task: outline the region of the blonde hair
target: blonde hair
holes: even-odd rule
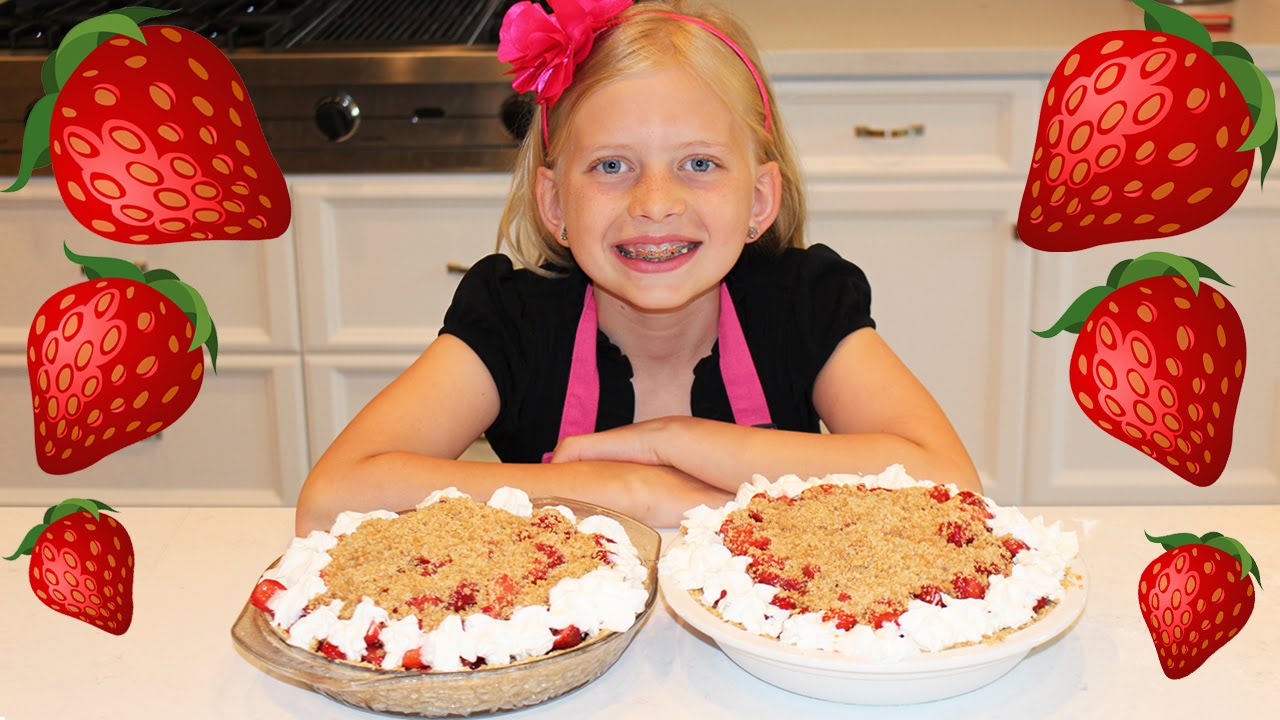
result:
[[[545,148],[540,130],[544,108],[538,105],[518,154],[511,189],[498,230],[498,251],[507,247],[520,264],[538,274],[548,276],[557,274],[540,267],[546,263],[563,270],[574,266],[572,255],[542,224],[535,194],[538,167],[551,167],[564,148],[566,133],[584,99],[609,83],[648,70],[682,67],[708,85],[749,131],[759,162],[777,161],[783,184],[780,207],[776,220],[754,244],[756,251],[778,253],[787,248],[804,248],[805,197],[796,154],[786,132],[769,79],[764,74],[757,51],[744,29],[731,15],[710,6],[690,10],[685,0],[657,0],[632,6],[622,13],[621,23],[597,37],[590,54],[574,71],[573,82],[547,115],[550,148]],[[671,12],[704,20],[733,40],[750,59],[760,73],[771,105],[771,131],[765,132],[763,103],[753,75],[731,47],[706,29],[686,21],[657,14]]]

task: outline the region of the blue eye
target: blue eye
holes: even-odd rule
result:
[[[606,174],[611,175],[615,175],[621,173],[625,167],[625,163],[618,159],[615,158],[598,161],[593,167],[599,169]]]
[[[695,172],[702,173],[708,172],[712,169],[717,166],[716,162],[708,158],[701,157],[691,159],[688,163]]]

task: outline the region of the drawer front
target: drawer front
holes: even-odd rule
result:
[[[309,355],[306,360],[306,375],[309,434],[311,441],[311,461],[314,465],[332,442],[361,409],[417,359],[417,355],[401,354],[385,355]],[[499,462],[484,437],[480,437],[458,458],[464,460]]]
[[[172,271],[202,294],[217,326],[220,351],[295,351],[299,346],[296,285],[291,230],[272,240],[187,242],[152,246],[130,246],[100,238],[80,225],[66,209],[52,181],[38,178],[17,194],[0,196],[0,254],[5,260],[0,290],[0,352],[25,352],[29,328],[37,309],[47,298],[62,289],[85,280],[79,267],[65,258],[62,246],[64,242],[77,254],[110,256]]]
[[[511,180],[504,175],[378,179],[336,178],[329,180],[301,180],[293,183],[301,285],[303,340],[306,350],[421,352],[436,335],[463,271],[475,261],[494,251],[497,229]]]
[[[219,357],[218,373],[207,373],[196,401],[170,428],[110,455],[86,469],[69,475],[47,475],[36,465],[30,389],[23,355],[0,355],[0,453],[7,471],[0,483],[0,505],[50,505],[68,497],[92,497],[113,505],[293,505],[306,473],[307,452],[302,397],[301,363],[295,355],[236,355],[228,353]]]
[[[1037,121],[1041,83],[1034,80],[902,80],[886,81],[779,81],[774,91],[807,176],[811,179],[850,177],[925,178],[968,176],[1007,178],[1026,175]]]

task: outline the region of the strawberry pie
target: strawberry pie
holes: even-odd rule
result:
[[[702,505],[685,513],[680,539],[658,564],[662,578],[691,593],[724,620],[801,648],[832,650],[880,660],[897,660],[916,654],[988,640],[1032,622],[1063,596],[1067,566],[1079,548],[1075,534],[1000,506],[974,493],[911,478],[899,464],[876,476],[835,475],[804,480],[792,475],[771,483],[761,476],[742,486],[735,500],[716,510]]]
[[[335,660],[390,670],[452,671],[504,665],[566,649],[611,633],[627,631],[644,608],[648,594],[644,585],[647,572],[622,525],[601,514],[579,519],[564,505],[534,509],[525,492],[503,487],[485,505],[451,488],[433,493],[411,512],[342,513],[329,532],[316,531],[304,538],[295,538],[278,563],[262,575],[251,599],[290,644]]]

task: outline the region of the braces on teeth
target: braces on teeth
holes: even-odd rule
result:
[[[645,248],[636,251],[632,251],[622,247],[618,248],[620,253],[625,257],[632,259],[640,259],[650,261],[659,261],[666,260],[687,253],[696,246],[691,243],[675,247],[663,248],[659,247]]]

